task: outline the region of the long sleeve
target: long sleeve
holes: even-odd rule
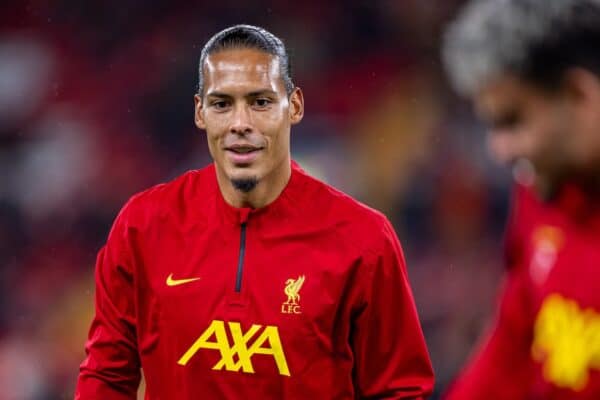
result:
[[[135,324],[134,282],[130,250],[128,244],[127,219],[127,208],[123,209],[113,226],[106,245],[101,249],[97,257],[96,270],[95,316],[92,322],[85,348],[87,356],[81,365],[75,395],[76,400],[100,399],[105,400],[135,400],[140,379],[140,362],[138,357]]]
[[[526,191],[521,187],[516,187],[511,213],[505,237],[505,254],[507,273],[499,299],[499,308],[493,325],[482,338],[467,366],[450,388],[445,398],[449,400],[492,399],[505,400],[514,400],[525,399],[530,388],[532,369],[530,354],[532,338],[533,308],[531,303],[529,270],[523,259],[523,246],[525,242],[525,228],[530,213],[527,211],[528,199]]]
[[[395,399],[423,399],[432,392],[434,379],[432,368],[407,277],[405,262],[399,242],[391,225],[386,221],[384,228],[384,242],[382,248],[376,250],[372,263],[368,269],[370,276],[364,280],[365,290],[364,307],[356,317],[353,329],[353,349],[355,356],[355,378],[360,398]]]
[[[502,294],[500,307],[495,324],[490,333],[484,337],[483,344],[479,348],[465,370],[452,386],[446,398],[447,400],[492,399],[518,400],[527,398],[531,372],[530,349],[532,333],[530,320],[527,316],[527,291],[523,277],[520,271],[512,270],[509,274]]]

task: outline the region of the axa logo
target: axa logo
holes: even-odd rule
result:
[[[245,333],[239,322],[226,322],[219,320],[214,320],[178,361],[179,365],[185,366],[200,349],[218,350],[222,358],[213,366],[213,370],[225,370],[234,372],[255,373],[251,359],[255,355],[268,355],[272,356],[277,367],[280,375],[291,376],[280,338],[278,328],[274,326],[265,326],[254,324]],[[234,341],[230,344],[229,336]]]
[[[305,276],[301,275],[296,279],[288,279],[285,284],[284,292],[288,299],[282,303],[281,308],[281,312],[285,314],[301,314],[300,299],[300,295],[299,293],[303,285],[305,280]]]
[[[575,301],[556,293],[548,296],[545,300],[537,316],[534,328],[534,339],[531,350],[533,358],[542,363],[544,378],[559,387],[578,391],[582,390],[587,386],[591,370],[600,370],[600,314],[592,308],[583,308]]]

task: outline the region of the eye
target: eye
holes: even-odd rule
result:
[[[254,101],[254,105],[259,108],[265,108],[269,106],[272,102],[270,99],[266,98],[256,98]]]
[[[215,100],[210,103],[211,107],[212,107],[218,110],[224,110],[228,108],[229,106],[229,102],[225,100]]]
[[[508,130],[514,129],[518,127],[522,122],[522,116],[519,112],[515,111],[509,111],[495,117],[491,119],[491,127],[495,129]]]

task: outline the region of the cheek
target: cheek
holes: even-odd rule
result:
[[[266,115],[256,121],[256,126],[263,135],[268,147],[273,151],[286,146],[286,136],[285,132],[288,132],[290,126],[289,119],[286,118],[287,114],[283,115],[280,113],[275,114]]]
[[[541,173],[550,173],[568,163],[574,150],[570,138],[566,129],[565,122],[557,113],[553,114],[549,110],[549,114],[543,117],[543,119],[533,132],[530,142],[528,144],[528,150],[534,163]]]
[[[552,151],[556,152],[558,154],[567,154],[576,149],[573,147],[579,145],[577,136],[573,134],[573,130],[577,131],[578,130],[574,124],[568,113],[561,112],[565,110],[557,109],[554,113],[555,118],[547,118],[552,120],[552,124],[546,127],[549,132],[547,140],[548,144]]]
[[[573,158],[575,163],[586,168],[594,166],[600,162],[600,136],[594,132],[575,131],[571,133],[572,136],[571,143]]]
[[[508,133],[502,134],[494,133],[489,135],[487,141],[488,150],[491,155],[495,160],[501,164],[505,164],[510,162],[515,156],[513,142],[515,137]]]
[[[567,134],[570,140],[570,144],[573,149],[573,157],[575,157],[577,162],[579,162],[584,165],[597,163],[600,159],[600,134],[598,134],[598,126],[600,126],[600,121],[595,119],[578,119],[574,117],[570,126],[566,128],[567,130]]]
[[[217,150],[218,147],[209,139],[208,142],[208,147],[209,153],[211,156],[213,160],[217,160],[220,158],[219,154]]]
[[[266,131],[272,132],[281,129],[285,122],[286,115],[282,110],[278,109],[270,113],[266,113],[259,116],[259,120],[257,120],[257,124],[263,125]]]
[[[533,156],[546,153],[550,147],[554,147],[557,143],[558,139],[557,134],[558,129],[556,115],[550,110],[542,110],[544,109],[531,112],[527,119],[528,122],[524,130],[524,145],[529,153]]]
[[[205,123],[206,125],[205,130],[209,143],[218,142],[227,130],[228,122],[225,115],[220,115],[210,113],[212,114],[205,118]]]
[[[275,131],[275,128],[271,133],[266,139],[269,142],[270,152],[278,154],[284,153],[288,150],[289,146],[289,135],[285,132],[289,132],[289,127],[286,127],[285,124],[280,124]]]
[[[208,149],[212,157],[215,159],[219,158],[220,156],[219,157],[220,151],[219,153],[221,138],[220,140],[221,136],[210,128],[206,130],[205,134],[207,139]]]

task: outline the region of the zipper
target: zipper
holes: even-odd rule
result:
[[[246,222],[243,222],[240,227],[240,246],[238,262],[236,279],[235,286],[235,292],[239,293],[241,290],[244,261],[246,242],[246,229],[247,225]]]

